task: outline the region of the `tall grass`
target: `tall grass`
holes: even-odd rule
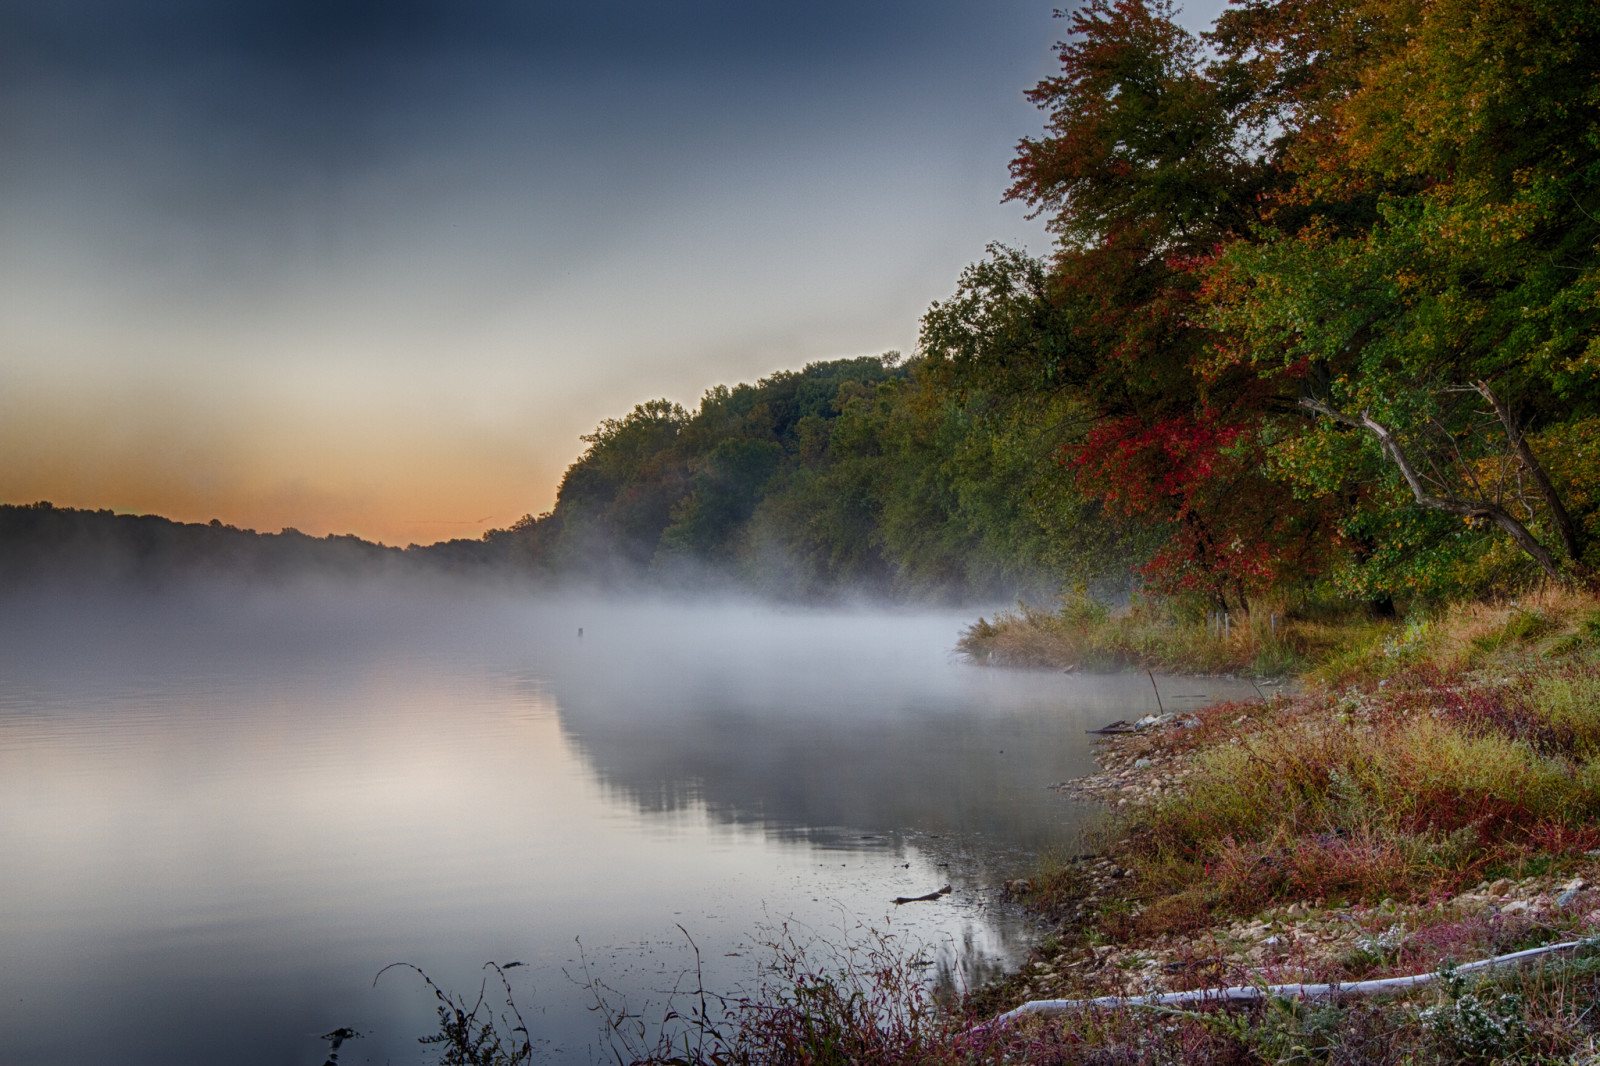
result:
[[[1370,898],[1452,892],[1496,865],[1546,851],[1558,840],[1566,852],[1600,845],[1600,765],[1541,750],[1529,740],[1427,714],[1397,713],[1376,723],[1293,721],[1275,725],[1204,754],[1183,798],[1158,801],[1133,820],[1135,848],[1146,883],[1154,889],[1202,895],[1213,907],[1248,911],[1274,898]]]
[[[1201,926],[1222,912],[1251,912],[1271,900],[1426,898],[1454,892],[1485,874],[1600,848],[1600,650],[1592,603],[1563,595],[1543,602],[1458,608],[1430,621],[1400,627],[1367,651],[1364,670],[1351,659],[1336,667],[1345,676],[1365,674],[1363,683],[1281,698],[1233,720],[1223,708],[1186,742],[1197,748],[1182,795],[1158,798],[1128,817],[1116,829],[1152,903],[1144,918],[1146,928]]]
[[[958,641],[958,651],[980,664],[1094,670],[1109,670],[1136,667],[1188,673],[1249,673],[1260,677],[1293,674],[1343,646],[1371,644],[1393,628],[1365,617],[1362,611],[1302,608],[1291,612],[1280,606],[1264,605],[1251,612],[1216,612],[1186,601],[1137,597],[1116,610],[1080,594],[1066,597],[1055,610],[1020,603],[1016,609],[974,622]]]

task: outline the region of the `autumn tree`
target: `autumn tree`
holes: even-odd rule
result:
[[[1592,497],[1593,469],[1551,469],[1550,456],[1593,435],[1600,349],[1600,25],[1592,3],[1556,0],[1388,0],[1340,5],[1311,0],[1252,3],[1222,17],[1218,35],[1231,64],[1251,71],[1298,123],[1301,142],[1285,154],[1294,182],[1274,196],[1275,226],[1257,228],[1259,240],[1232,243],[1217,265],[1215,324],[1237,336],[1229,356],[1273,374],[1293,369],[1304,381],[1300,404],[1317,422],[1276,456],[1280,471],[1312,493],[1339,494],[1363,485],[1398,527],[1406,504],[1500,533],[1550,579],[1593,581],[1593,507],[1583,514],[1571,504]],[[1310,76],[1308,56],[1330,56],[1320,77]]]
[[[1071,391],[1080,401],[1088,424],[1058,455],[1081,489],[1132,523],[1161,526],[1167,535],[1141,569],[1158,590],[1203,592],[1220,606],[1245,605],[1257,593],[1315,571],[1328,533],[1319,507],[1284,498],[1263,472],[1263,443],[1294,408],[1293,374],[1261,374],[1212,359],[1216,338],[1199,304],[1211,264],[1221,248],[1254,235],[1263,198],[1282,179],[1266,136],[1250,123],[1254,84],[1205,62],[1200,41],[1175,23],[1173,4],[1164,0],[1093,0],[1071,14],[1071,33],[1058,49],[1062,72],[1041,82],[1029,95],[1049,116],[1046,137],[1023,139],[1013,164],[1010,195],[1045,215],[1058,243],[1040,299],[1051,310],[1031,314],[1049,336],[1020,346],[1000,336],[974,356],[947,345],[951,362],[986,370],[1013,387]],[[1027,272],[1001,258],[968,279],[1004,303]],[[1015,279],[998,286],[980,275],[982,271]]]

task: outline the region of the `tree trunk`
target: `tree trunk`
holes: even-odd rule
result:
[[[1466,500],[1453,497],[1436,496],[1429,493],[1401,445],[1388,428],[1376,420],[1365,410],[1357,417],[1338,411],[1319,401],[1307,398],[1300,401],[1302,406],[1353,427],[1365,429],[1373,433],[1388,456],[1395,462],[1419,506],[1454,514],[1467,518],[1492,520],[1553,580],[1564,584],[1570,582],[1571,576],[1564,572],[1556,559],[1519,520],[1494,503],[1484,500]]]
[[[1535,482],[1549,509],[1565,550],[1573,565],[1574,572],[1587,583],[1593,577],[1583,563],[1584,541],[1581,529],[1574,523],[1561,498],[1532,452],[1511,412],[1485,380],[1474,383],[1474,388],[1488,401],[1499,419],[1516,454]]]

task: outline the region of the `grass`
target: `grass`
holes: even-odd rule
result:
[[[1208,708],[1195,728],[1115,738],[1106,750],[1114,772],[1153,760],[1165,786],[1113,814],[1096,837],[1097,852],[1133,875],[1110,888],[1083,862],[1060,862],[1030,873],[1033,906],[1062,923],[1036,965],[987,995],[989,1007],[1044,995],[1070,997],[1137,991],[1274,980],[1345,980],[1415,973],[1559,939],[1600,933],[1600,892],[1562,893],[1566,909],[1552,901],[1562,879],[1578,872],[1600,881],[1600,611],[1591,597],[1549,589],[1506,602],[1459,604],[1401,621],[1304,612],[1263,642],[1258,624],[1241,625],[1227,640],[1175,612],[1137,604],[1124,612],[1021,611],[972,628],[963,649],[976,660],[1034,665],[1143,666],[1198,670],[1259,668],[1263,649],[1299,657],[1306,687],[1298,694]],[[1056,1024],[1097,1046],[1098,1061],[1448,1063],[1513,1061],[1600,1063],[1596,1031],[1599,960],[1591,950],[1579,958],[1387,1001],[1320,1006],[1283,1003],[1241,1011],[1135,1012],[1112,1027],[1086,1018]],[[1535,896],[1527,917],[1498,911],[1513,880]]]
[[[1138,597],[1116,610],[1077,594],[1053,610],[1023,604],[990,620],[982,617],[961,636],[957,648],[970,660],[980,664],[1064,669],[1105,670],[1144,668],[1180,673],[1241,673],[1274,678],[1300,672],[1311,664],[1348,652],[1359,654],[1393,633],[1393,621],[1371,618],[1361,609],[1303,606],[1294,610],[1268,605],[1251,612],[1233,611],[1226,616],[1183,601],[1161,601]]]
[[[1401,627],[1365,651],[1364,666],[1350,653],[1320,669],[1321,688],[1260,703],[1215,707],[1184,735],[1131,742],[1134,748],[1188,752],[1188,773],[1182,791],[1166,793],[1117,823],[1118,860],[1134,869],[1151,906],[1146,924],[1192,925],[1218,915],[1247,912],[1281,899],[1417,899],[1455,892],[1492,869],[1516,868],[1600,849],[1600,654],[1592,603],[1565,594],[1534,605],[1460,608],[1428,624]],[[1332,687],[1327,683],[1363,675],[1364,679]]]

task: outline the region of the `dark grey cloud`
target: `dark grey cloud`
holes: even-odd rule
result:
[[[649,199],[677,183],[770,183],[777,160],[816,172],[819,183],[838,165],[882,169],[884,182],[902,180],[885,161],[915,155],[920,138],[955,172],[984,156],[994,202],[1003,183],[1004,151],[1025,129],[1020,93],[1043,69],[1050,43],[1048,15],[1034,0],[784,4],[698,0],[676,3],[431,2],[427,0],[298,0],[281,4],[67,2],[1,5],[0,135],[12,146],[0,175],[13,219],[69,215],[66,227],[103,215],[100,241],[148,243],[137,231],[152,229],[158,244],[212,235],[231,258],[270,255],[299,227],[348,230],[373,211],[390,211],[381,227],[403,227],[420,200],[503,199],[520,186],[524,207],[557,227],[581,216],[602,240],[606,198]]]
[[[683,150],[702,154],[707,131],[731,137],[812,136],[860,125],[892,108],[912,123],[923,116],[1014,102],[1037,71],[1018,59],[1042,58],[1047,48],[1037,2],[745,4],[726,0],[674,3],[425,2],[421,0],[301,0],[285,3],[80,3],[6,4],[0,11],[5,133],[22,144],[62,150],[84,165],[134,165],[165,156],[168,171],[234,172],[243,195],[274,168],[339,170],[394,163],[392,155],[457,150],[477,132],[470,153],[493,159],[545,138],[570,151],[595,146],[619,156],[633,149],[642,168]]]
[[[641,78],[697,78],[720,71],[748,76],[803,76],[857,68],[890,78],[914,67],[946,61],[956,48],[981,63],[1012,44],[1019,19],[1035,25],[1043,8],[1035,3],[910,2],[789,4],[708,0],[678,3],[420,2],[416,0],[298,0],[282,3],[7,3],[0,12],[8,68],[84,75],[155,76],[192,64],[219,65],[235,72],[285,73],[331,88],[358,91],[367,78],[399,78],[446,57],[471,57],[481,79],[516,73],[536,80],[580,69],[606,69]]]

